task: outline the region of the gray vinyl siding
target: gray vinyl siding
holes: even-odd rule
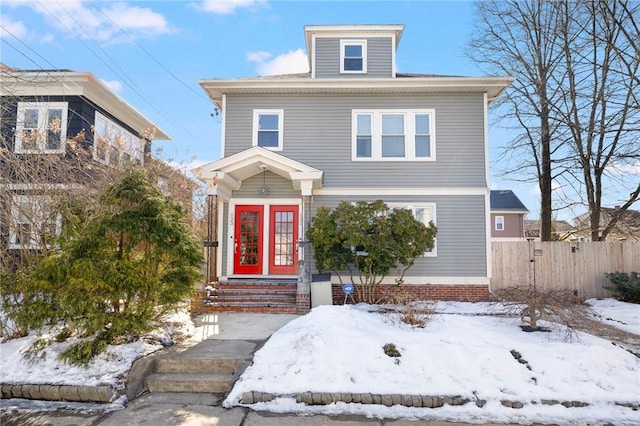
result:
[[[264,182],[269,188],[269,194],[265,197],[265,202],[270,198],[300,198],[300,191],[294,190],[291,181],[271,172],[267,171],[264,178]],[[258,192],[259,188],[263,185],[263,177],[261,173],[243,181],[240,189],[233,192],[233,198],[261,198]]]
[[[390,197],[384,197],[384,201],[390,203],[436,203],[437,237],[437,257],[426,257],[418,258],[413,266],[407,271],[406,276],[461,277],[487,277],[485,196],[430,196],[412,197],[399,195]],[[317,211],[318,207],[323,206],[334,208],[342,201],[373,201],[381,197],[357,197],[315,196],[312,208],[312,217]],[[311,271],[316,273],[315,262],[311,262]]]
[[[252,147],[252,131],[253,109],[284,109],[284,135],[283,150],[278,153],[324,171],[324,188],[351,188],[408,187],[423,188],[486,187],[485,152],[484,103],[483,94],[424,94],[387,96],[375,95],[228,95],[226,105],[225,157]],[[351,131],[353,109],[413,109],[422,108],[435,110],[436,161],[351,161],[352,142]]]
[[[315,46],[315,78],[321,79],[326,78],[389,78],[393,77],[393,65],[392,61],[393,53],[393,41],[391,37],[362,38],[358,37],[346,39],[349,40],[367,40],[367,74],[358,74],[340,73],[340,60],[341,56],[340,47],[340,38],[317,38]]]

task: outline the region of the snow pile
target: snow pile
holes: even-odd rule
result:
[[[257,391],[283,396],[271,402],[256,404],[255,409],[287,412],[358,413],[375,417],[438,418],[452,420],[532,421],[562,421],[578,415],[585,421],[610,421],[616,424],[640,423],[640,413],[615,403],[640,404],[640,359],[602,339],[578,332],[578,339],[568,343],[562,330],[548,333],[525,333],[518,328],[519,320],[478,315],[496,312],[491,304],[438,304],[437,311],[448,313],[434,315],[425,329],[413,328],[377,311],[376,307],[368,305],[344,306],[320,306],[277,331],[254,358],[254,364],[245,371],[223,404],[228,407],[241,404],[242,392]],[[308,391],[317,392],[459,396],[470,400],[482,399],[488,402],[482,409],[471,403],[455,407],[447,406],[437,409],[337,403],[322,407],[297,404],[291,396]],[[591,405],[584,408],[566,408],[561,405],[542,405],[541,400],[580,401]],[[402,354],[398,359],[387,356],[381,347],[392,342]],[[501,406],[501,400],[520,401],[526,405],[522,410]],[[517,362],[511,350],[517,351],[525,363]],[[464,315],[453,314],[456,305]]]

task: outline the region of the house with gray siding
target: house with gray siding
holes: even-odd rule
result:
[[[396,72],[396,51],[404,29],[404,25],[312,25],[304,28],[309,66],[309,73],[234,79],[206,79],[199,82],[222,115],[222,158],[197,168],[194,173],[206,184],[215,214],[213,236],[216,248],[210,260],[215,266],[216,276],[210,278],[222,292],[227,284],[290,280],[300,312],[309,308],[309,275],[317,272],[304,232],[319,206],[335,207],[342,201],[384,201],[392,207],[411,209],[418,220],[434,222],[438,228],[436,247],[415,262],[405,276],[404,289],[419,298],[482,300],[489,296],[491,226],[488,169],[487,107],[514,80],[509,77],[458,77]],[[334,282],[334,299],[339,299],[341,288]],[[394,285],[393,275],[384,284]],[[227,302],[220,297],[220,306]]]

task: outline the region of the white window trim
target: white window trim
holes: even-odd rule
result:
[[[284,109],[254,109],[253,114],[252,146],[258,146],[259,115],[278,115],[278,147],[262,147],[274,151],[283,151],[283,143],[284,113]]]
[[[367,74],[367,40],[340,40],[340,74]],[[360,45],[362,48],[362,59],[363,63],[362,70],[344,70],[345,50],[345,46],[349,45]]]
[[[64,153],[66,149],[68,109],[68,102],[19,102],[17,108],[17,117],[15,139],[15,152],[27,154],[32,153],[49,153],[53,154],[60,153]],[[47,128],[43,128],[42,120],[50,109],[62,109],[60,128],[60,147],[57,149],[45,149],[46,144],[46,140],[41,141],[38,137],[38,149],[22,149],[22,130],[24,130],[21,111],[27,109],[38,109],[38,132],[46,132]]]
[[[119,151],[117,168],[123,166],[123,158],[124,154],[129,154],[132,160],[137,159],[141,165],[144,164],[144,150],[142,138],[133,134],[96,110],[93,134],[93,158],[101,163],[113,166],[110,161],[110,152],[112,147],[116,147]],[[104,159],[98,158],[98,146],[97,142],[98,138],[96,123],[100,120],[104,122],[107,134],[111,135],[120,134],[125,146],[119,147],[115,146],[116,142],[115,138],[110,136]]]
[[[20,219],[22,213],[18,207],[28,203],[31,206],[36,205],[37,207],[30,207],[38,214],[44,215],[42,210],[44,206],[50,204],[50,197],[43,195],[14,195],[12,199],[11,212],[11,221],[9,236],[9,249],[38,249],[42,248],[37,240],[33,238],[35,230],[32,227],[29,237],[29,243],[15,243],[18,231],[16,226],[23,223]],[[44,217],[36,218],[28,217],[30,225],[38,225],[38,229],[42,229]],[[60,235],[62,227],[61,224],[61,215],[57,212],[55,223],[55,234]],[[51,247],[51,245],[46,246]]]
[[[437,227],[436,208],[436,203],[406,203],[390,202],[385,204],[390,208],[407,209],[411,210],[415,218],[415,209],[421,208],[422,209],[431,209],[431,220]],[[434,244],[433,249],[423,254],[422,257],[437,257],[437,238],[434,238]]]
[[[504,216],[495,216],[494,222],[494,226],[496,231],[503,231],[505,230],[504,221]]]
[[[352,161],[436,161],[436,128],[435,109],[354,109],[352,112]],[[403,114],[405,117],[405,157],[382,157],[382,116],[388,114]],[[357,116],[367,114],[371,115],[372,151],[372,157],[357,157]],[[430,157],[415,157],[415,116],[424,114],[429,115]]]

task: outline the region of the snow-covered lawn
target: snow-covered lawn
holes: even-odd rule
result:
[[[566,334],[559,329],[549,333],[525,333],[518,328],[519,319],[482,315],[497,310],[494,304],[440,303],[434,316],[425,328],[411,327],[369,305],[343,306],[322,306],[291,322],[276,332],[254,358],[254,364],[246,370],[225,401],[224,406],[240,405],[243,392],[267,392],[280,397],[271,402],[255,404],[256,409],[280,412],[356,413],[385,418],[440,419],[466,421],[589,423],[640,424],[640,412],[616,404],[640,405],[640,359],[600,338],[580,332],[573,341],[566,341]],[[437,409],[338,403],[322,407],[297,404],[291,396],[308,391],[317,392],[460,396],[471,401],[487,400],[482,409],[472,402],[461,406],[447,406]],[[588,403],[588,408],[566,408],[561,405],[542,405],[541,400],[576,401]],[[388,357],[382,347],[388,343],[394,343],[401,353],[399,358]],[[521,409],[502,407],[501,400],[520,401],[526,405]],[[527,364],[519,363],[512,354],[516,350]],[[624,306],[637,311],[639,305]]]
[[[280,412],[319,412],[327,414],[349,413],[388,418],[431,419],[472,422],[552,423],[561,424],[640,424],[640,412],[615,403],[640,405],[640,359],[605,340],[580,332],[574,341],[565,341],[566,334],[557,329],[549,333],[524,333],[518,327],[519,319],[491,315],[501,311],[500,305],[485,303],[440,303],[426,328],[412,328],[391,315],[377,312],[377,307],[368,305],[319,307],[279,329],[255,356],[253,365],[247,369],[225,401],[226,406],[239,405],[243,392],[262,391],[282,396],[271,402],[254,404],[256,409]],[[44,360],[30,364],[21,356],[35,337],[27,337],[0,344],[0,383],[110,384],[117,388],[123,386],[123,378],[135,358],[161,348],[169,334],[161,332],[152,339],[111,348],[86,369],[72,368],[57,361],[54,356],[65,348],[63,344],[53,344]],[[287,396],[307,391],[318,392],[461,396],[472,401],[462,406],[446,406],[436,409],[338,403],[325,406],[306,406]],[[640,306],[607,299],[589,301],[604,321],[616,326],[627,325],[634,334],[640,331]],[[561,405],[541,405],[543,399],[586,402],[590,406],[579,408],[566,408]],[[388,343],[394,343],[402,355],[396,359],[385,355],[382,346]],[[525,404],[521,409],[505,408],[500,400],[519,401]],[[172,319],[185,322],[184,332],[194,331],[188,316]],[[517,362],[511,350],[517,351],[525,364]],[[473,402],[477,399],[487,400],[481,409]],[[46,410],[46,403],[32,403]]]
[[[607,299],[590,299],[586,301],[592,308],[592,310],[597,318],[607,324],[615,327],[627,332],[640,335],[640,305],[622,302],[614,299],[609,298]]]

